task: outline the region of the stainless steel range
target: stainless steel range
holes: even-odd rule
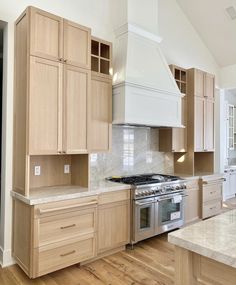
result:
[[[184,180],[175,176],[156,174],[143,174],[145,175],[140,175],[121,177],[111,177],[107,179],[114,182],[127,184],[131,185],[132,205],[132,216],[131,243],[133,244],[139,241],[162,233],[168,231],[181,227],[184,222],[184,201],[186,185]]]

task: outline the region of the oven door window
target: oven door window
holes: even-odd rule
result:
[[[182,219],[182,209],[181,211],[182,204],[181,202],[177,203],[175,203],[174,204],[173,199],[170,198],[159,202],[160,220],[161,224],[165,224],[170,222]]]
[[[154,230],[154,213],[155,207],[154,203],[148,203],[145,205],[136,205],[136,211],[137,227],[137,231],[145,231]]]
[[[143,229],[150,228],[151,224],[151,207],[145,207],[140,209],[140,229]]]

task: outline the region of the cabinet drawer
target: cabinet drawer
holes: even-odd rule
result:
[[[130,199],[130,190],[123,190],[119,191],[116,191],[104,194],[102,194],[99,196],[99,200],[98,202],[100,205],[103,204],[111,203],[116,202],[122,201]]]
[[[40,249],[35,250],[36,256],[38,255],[38,264],[36,265],[36,269],[35,276],[40,276],[59,269],[90,259],[95,257],[95,242],[96,236],[91,234],[82,239],[74,239],[69,242],[65,243],[66,242],[56,244],[56,246],[53,245],[39,248]]]
[[[222,185],[221,183],[219,184],[210,184],[206,186],[204,186],[202,191],[203,203],[209,201],[210,201],[218,199],[222,199]]]
[[[220,200],[215,200],[217,201],[208,202],[203,204],[202,215],[203,220],[205,218],[206,218],[216,215],[220,213],[222,208],[222,201]]]
[[[88,197],[84,197],[76,199],[67,200],[63,200],[63,201],[49,203],[36,205],[34,208],[34,214],[35,218],[40,218],[59,214],[78,210],[83,209],[87,207],[89,207],[89,208],[98,203],[98,197],[96,196],[90,196]]]
[[[42,218],[38,220],[38,232],[39,238],[38,245],[36,240],[35,247],[57,242],[79,236],[96,232],[96,227],[97,209],[98,208],[94,207],[89,209],[79,211],[75,211],[71,212],[48,217]]]

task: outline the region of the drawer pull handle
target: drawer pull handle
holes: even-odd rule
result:
[[[61,229],[63,230],[64,229],[71,228],[76,226],[76,224],[72,224],[67,226],[62,226]]]
[[[211,207],[210,210],[216,209],[216,207]]]
[[[97,200],[96,200],[86,203],[77,204],[69,206],[62,207],[49,209],[42,210],[44,209],[39,209],[39,214],[43,214],[50,213],[55,211],[66,210],[75,208],[85,206],[93,205],[97,204]]]
[[[216,193],[216,191],[211,191],[210,194],[212,194]]]
[[[59,255],[62,257],[64,257],[75,253],[76,251],[74,249],[73,251],[63,254]]]

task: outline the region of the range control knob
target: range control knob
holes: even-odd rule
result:
[[[180,188],[180,186],[176,186],[176,188],[174,189],[179,190]]]

